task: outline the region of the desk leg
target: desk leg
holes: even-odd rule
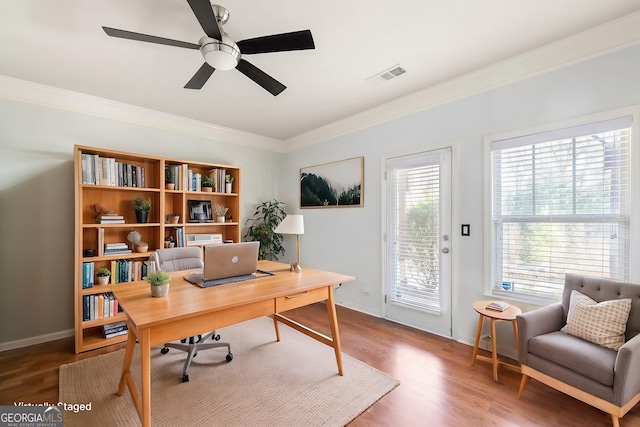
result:
[[[141,419],[142,423],[142,427],[151,427],[151,395],[150,362],[150,330],[147,328],[142,330],[140,343],[141,351],[141,377],[142,399],[142,414]]]
[[[124,394],[127,376],[131,376],[130,368],[132,361],[134,351],[136,342],[136,338],[133,332],[131,330],[128,334],[128,338],[126,348],[124,361],[120,380],[117,392],[118,397]]]
[[[478,323],[476,335],[474,347],[472,358],[471,366],[474,366],[477,357],[482,328],[483,324],[484,316],[485,315],[479,314],[479,318]]]
[[[281,339],[280,338],[279,327],[277,317],[275,314],[273,317],[274,326],[276,335],[276,339],[279,343]]]
[[[338,368],[338,372],[340,376],[344,375],[343,371],[342,358],[341,347],[338,326],[337,319],[337,315],[335,307],[334,294],[334,287],[329,285],[329,297],[326,304],[328,315],[329,324],[331,329],[331,333],[336,360]]]
[[[497,350],[497,338],[495,324],[495,319],[491,318],[490,320],[491,326],[491,335],[492,349],[493,369],[493,373],[494,381],[497,382],[498,380],[498,370],[499,364]]]

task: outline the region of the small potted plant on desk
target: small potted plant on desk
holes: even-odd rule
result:
[[[162,271],[156,271],[148,274],[145,280],[150,283],[152,297],[165,297],[169,290],[171,276],[169,273]]]
[[[211,176],[204,175],[202,178],[201,187],[202,185],[202,191],[207,192],[212,192],[215,185],[215,177]]]
[[[146,199],[142,197],[136,197],[133,202],[133,206],[136,213],[136,219],[138,223],[147,223],[148,214],[151,208],[151,199]]]
[[[104,268],[99,268],[97,272],[97,283],[100,285],[104,285],[108,284],[110,279],[111,273],[109,269],[102,267]]]

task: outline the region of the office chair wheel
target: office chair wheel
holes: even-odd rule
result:
[[[189,382],[189,376],[187,374],[183,374],[182,379],[183,384],[185,382]]]
[[[217,335],[213,335],[211,338],[212,340],[219,341],[221,338],[219,334],[215,334]]]
[[[161,354],[167,354],[169,352],[169,348],[168,347],[164,347],[160,350]]]
[[[181,339],[181,343],[183,343],[183,344],[187,342],[187,341],[186,337],[185,339]]]
[[[233,355],[232,353],[228,353],[226,357],[226,361],[229,362],[231,362],[233,359]]]

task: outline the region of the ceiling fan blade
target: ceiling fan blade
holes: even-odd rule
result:
[[[187,0],[193,12],[207,36],[220,41],[222,38],[221,32],[214,14],[211,4],[208,0]]]
[[[103,26],[103,29],[107,35],[114,37],[159,44],[172,46],[199,50],[199,45],[191,43],[149,35],[122,30]]]
[[[212,74],[216,70],[205,62],[190,80],[184,87],[190,89],[201,89],[208,80]]]
[[[294,32],[271,35],[238,41],[237,44],[243,54],[253,54],[299,50],[314,49],[315,47],[312,35],[310,30],[303,30]]]
[[[273,78],[245,60],[241,58],[236,68],[245,75],[262,87],[273,95],[276,96],[286,89],[286,86],[285,86]]]

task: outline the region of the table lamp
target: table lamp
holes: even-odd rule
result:
[[[279,234],[295,234],[297,238],[297,262],[292,262],[290,265],[290,271],[295,272],[301,272],[302,270],[300,266],[300,235],[304,234],[304,230],[303,215],[287,215],[274,231]]]

